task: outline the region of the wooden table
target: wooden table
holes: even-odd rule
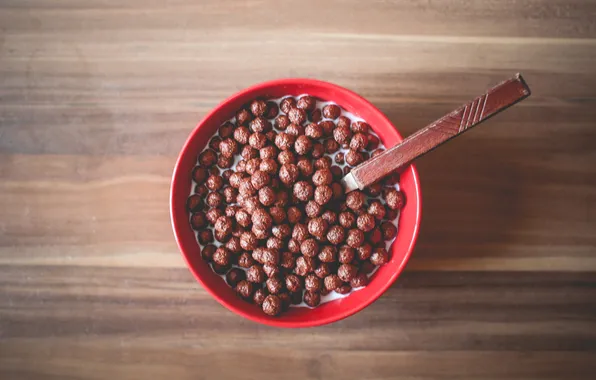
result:
[[[596,2],[585,0],[479,1],[333,1],[322,4],[312,0],[279,3],[271,1],[3,0],[0,5],[0,379],[363,379],[382,378],[427,379],[594,379],[596,363]],[[325,327],[297,331],[275,329],[249,322],[220,307],[191,277],[173,240],[168,213],[169,182],[175,158],[188,133],[210,108],[234,92],[257,82],[282,77],[313,77],[344,85],[371,100],[407,135],[519,70],[525,75],[534,96],[462,138],[421,159],[418,165],[422,180],[424,212],[420,241],[404,275],[379,301],[351,318]]]

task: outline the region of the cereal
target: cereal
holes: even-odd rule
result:
[[[281,313],[282,309],[282,303],[279,297],[278,297],[274,295],[269,295],[263,300],[262,307],[262,308],[265,314],[272,316],[276,316]]]
[[[321,297],[320,293],[308,291],[304,293],[304,303],[311,307],[315,307],[319,305],[321,301]]]
[[[266,278],[265,273],[261,265],[252,265],[246,272],[246,280],[250,282],[259,284],[265,281]]]
[[[243,270],[236,268],[231,268],[226,275],[226,281],[231,287],[235,287],[238,283],[246,278],[246,274]]]
[[[332,119],[336,119],[339,117],[341,112],[340,107],[334,104],[329,104],[324,107],[322,113],[323,111],[323,116],[326,118]]]
[[[403,194],[398,190],[399,175],[394,175],[364,189],[346,194],[340,180],[347,173],[369,157],[379,155],[385,149],[367,123],[346,113],[337,104],[323,103],[309,95],[282,98],[279,105],[271,99],[254,99],[236,112],[235,117],[223,123],[209,141],[207,148],[198,154],[198,164],[192,169],[193,193],[188,197],[186,205],[189,212],[189,222],[201,246],[200,255],[243,299],[261,306],[266,314],[276,317],[292,304],[303,303],[314,308],[327,299],[321,298],[331,292],[342,295],[367,285],[369,273],[390,260],[385,244],[395,238],[397,231],[394,221],[404,204]]]

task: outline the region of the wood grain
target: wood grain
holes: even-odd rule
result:
[[[587,0],[470,1],[343,1],[315,2],[229,1],[3,0],[0,5],[0,379],[275,378],[304,379],[592,379],[596,369],[596,105],[596,2]],[[522,71],[534,94],[529,99],[419,161],[424,206],[420,240],[404,274],[384,296],[359,314],[331,326],[299,331],[273,329],[248,322],[222,308],[192,279],[173,241],[167,208],[170,175],[178,152],[190,130],[209,109],[239,89],[271,78],[299,76],[324,79],[352,89],[376,104],[407,136],[511,74]]]

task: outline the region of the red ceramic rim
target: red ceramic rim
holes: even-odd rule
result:
[[[392,146],[401,141],[402,137],[385,115],[368,101],[352,91],[330,83],[309,79],[292,78],[276,80],[258,84],[238,92],[224,101],[207,114],[191,133],[181,151],[175,166],[171,183],[170,204],[171,223],[178,246],[195,278],[217,301],[230,310],[253,321],[273,326],[290,328],[319,326],[341,320],[362,310],[380,297],[395,281],[403,269],[412,252],[418,235],[421,217],[421,194],[418,174],[413,164],[403,170],[400,179],[400,186],[406,197],[406,205],[400,212],[397,237],[391,247],[391,258],[389,263],[381,267],[371,278],[369,285],[362,289],[354,292],[347,297],[323,304],[314,309],[302,308],[293,308],[277,317],[266,316],[258,306],[241,300],[219,275],[215,274],[211,269],[200,257],[200,249],[190,226],[185,204],[191,188],[191,170],[197,162],[197,157],[220,125],[234,115],[235,110],[254,98],[261,97],[275,98],[288,95],[294,96],[307,93],[320,99],[332,100],[345,109],[367,121],[372,127],[386,146]]]

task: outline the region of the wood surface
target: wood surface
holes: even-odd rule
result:
[[[594,379],[596,367],[596,2],[587,0],[303,1],[75,0],[0,0],[0,379],[349,379]],[[529,99],[418,161],[423,195],[423,220],[419,242],[404,274],[381,299],[357,315],[325,327],[302,330],[279,330],[247,321],[222,308],[195,282],[178,252],[169,226],[168,203],[170,175],[179,149],[195,124],[216,104],[239,89],[269,79],[300,76],[327,80],[352,89],[376,104],[407,136],[515,72],[522,72],[533,93]]]
[[[470,129],[528,97],[531,93],[520,74],[519,74],[498,84],[472,100],[408,136],[401,143],[389,148],[381,154],[366,161],[351,170],[349,175],[353,177],[354,183],[361,190],[403,167],[418,158],[448,141],[462,134]],[[356,186],[352,187],[344,178],[346,191],[354,190]]]

